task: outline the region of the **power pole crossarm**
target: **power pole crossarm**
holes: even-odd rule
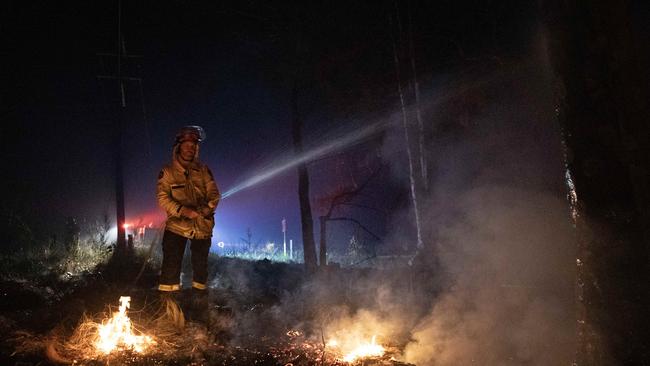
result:
[[[142,58],[145,56],[139,55],[135,55],[121,54],[121,55],[110,53],[96,53],[97,57],[98,56],[117,57],[120,56],[123,58]]]
[[[97,75],[97,78],[100,79],[107,79],[116,80],[119,78],[117,76],[105,75]],[[139,82],[143,80],[140,78],[131,77],[127,77],[121,76],[123,77],[119,77],[120,80],[133,81],[137,81]]]

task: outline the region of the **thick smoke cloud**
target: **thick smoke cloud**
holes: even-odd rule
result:
[[[571,266],[567,252],[571,252],[570,229],[566,219],[566,205],[563,200],[543,193],[497,187],[480,187],[458,197],[456,221],[440,231],[440,245],[441,261],[452,280],[449,288],[434,304],[430,312],[413,330],[413,341],[405,348],[405,360],[420,365],[465,365],[469,364],[498,365],[520,364],[535,365],[567,364],[571,356],[574,323],[571,310],[572,279]]]
[[[415,266],[400,269],[359,271],[342,269],[293,285],[272,285],[287,290],[275,305],[248,311],[236,319],[235,342],[261,337],[269,326],[277,326],[279,330],[300,329],[317,344],[322,339],[336,338],[347,345],[376,336],[379,341],[403,349],[402,360],[417,365],[569,365],[573,357],[575,320],[574,312],[575,248],[564,179],[563,149],[543,54],[534,52],[528,59],[506,61],[475,76],[450,75],[444,80],[459,80],[460,85],[435,87],[423,91],[425,121],[435,127],[428,139],[431,186],[427,193],[419,197],[423,231],[429,243],[434,243],[428,272],[417,271]],[[388,161],[393,177],[403,185],[408,177],[400,112],[392,112],[381,124],[386,130],[382,155]],[[399,250],[412,246],[413,214],[409,207],[394,215],[384,245]],[[238,288],[260,287],[260,292],[269,287],[262,275],[238,274],[238,268],[229,268],[227,272]],[[463,113],[467,100],[475,101],[470,113]]]
[[[544,72],[543,56],[535,55],[496,77],[488,84],[469,92],[481,95],[483,106],[467,120],[469,127],[453,134],[441,134],[435,138],[436,153],[433,157],[435,189],[426,198],[423,210],[423,222],[436,240],[436,250],[445,280],[442,294],[436,298],[428,313],[412,330],[413,341],[405,347],[404,360],[419,365],[568,365],[573,357],[575,320],[573,305],[575,246],[563,182],[561,137],[554,117],[550,83]],[[440,116],[445,110],[437,105],[432,112]]]

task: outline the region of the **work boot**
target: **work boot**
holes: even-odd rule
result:
[[[209,321],[209,305],[208,290],[199,290],[192,288],[192,297],[190,315],[190,319],[195,322],[203,324],[207,326]]]

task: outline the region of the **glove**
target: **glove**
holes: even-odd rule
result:
[[[203,206],[198,209],[199,214],[202,216],[207,218],[213,214],[212,209],[206,206]]]
[[[194,219],[198,217],[199,215],[196,211],[190,208],[183,206],[182,206],[180,210],[180,212],[181,216],[188,217],[186,218]]]

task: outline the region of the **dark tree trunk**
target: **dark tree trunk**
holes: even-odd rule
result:
[[[303,245],[303,252],[305,267],[308,272],[313,273],[317,267],[317,262],[313,232],[313,223],[310,200],[309,185],[309,178],[306,163],[301,163],[298,167],[298,189],[301,217],[301,221]],[[298,156],[302,151],[302,121],[298,112],[298,87],[296,81],[292,90],[291,101],[292,115],[292,131],[294,150]]]
[[[577,337],[576,366],[607,365],[647,365],[650,361],[648,346],[650,319],[648,295],[648,276],[649,178],[648,101],[650,97],[646,67],[647,53],[637,60],[639,50],[645,50],[647,45],[633,37],[634,18],[624,2],[613,0],[582,2],[550,0],[542,2],[548,31],[548,48],[556,78],[557,112],[562,124],[567,151],[567,168],[573,179],[576,194],[575,219],[577,238]]]
[[[115,133],[114,142],[114,158],[115,180],[116,217],[117,232],[116,253],[123,254],[127,252],[126,238],[125,217],[125,206],[124,193],[123,170],[122,143],[121,135],[122,131],[123,108],[120,104],[117,108],[117,115],[118,120]]]
[[[323,267],[327,266],[327,244],[326,240],[327,228],[327,220],[330,218],[327,216],[320,216],[320,234],[319,257],[319,266]]]

